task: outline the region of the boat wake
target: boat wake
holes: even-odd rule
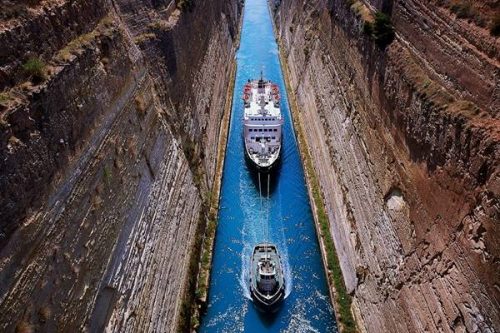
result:
[[[266,197],[261,198],[259,192],[252,188],[253,184],[245,183],[242,178],[240,187],[240,191],[245,192],[253,192],[251,203],[244,205],[244,221],[242,231],[242,242],[243,246],[241,252],[241,273],[239,279],[239,283],[245,298],[252,300],[250,292],[250,271],[251,267],[250,262],[253,249],[255,245],[264,241],[273,243],[277,245],[281,258],[285,280],[285,299],[290,295],[293,285],[293,280],[289,261],[288,248],[284,231],[284,221],[281,212],[277,215],[280,217],[273,221],[273,228],[269,230],[269,210],[271,206],[270,198]]]

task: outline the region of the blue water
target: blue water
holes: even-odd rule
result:
[[[209,294],[207,314],[202,318],[201,332],[336,332],[337,328],[332,307],[329,300],[327,285],[320,254],[296,139],[293,130],[287,97],[271,20],[266,0],[247,0],[245,5],[240,48],[237,54],[237,70],[229,136],[225,162],[220,202],[219,221],[216,238]],[[282,164],[277,175],[273,176],[270,196],[260,200],[258,182],[245,162],[243,147],[242,126],[243,104],[241,98],[243,86],[248,78],[258,78],[262,69],[265,77],[279,84],[282,97],[282,110],[285,121],[284,128]],[[248,289],[248,269],[253,246],[267,239],[277,245],[282,257],[285,271],[287,296],[279,311],[271,316],[261,314],[251,301]],[[261,191],[266,194],[266,185]]]

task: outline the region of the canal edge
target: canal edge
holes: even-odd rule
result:
[[[289,103],[289,107],[292,118],[292,122],[297,138],[299,151],[306,181],[310,205],[312,209],[317,238],[320,248],[324,270],[329,289],[330,300],[335,310],[336,321],[339,332],[345,333],[358,332],[356,323],[356,319],[351,307],[352,302],[351,297],[347,292],[339,264],[338,258],[332,236],[329,227],[329,220],[325,210],[324,200],[320,190],[307,143],[304,137],[300,120],[300,114],[294,91],[291,86],[289,79],[289,67],[280,41],[278,37],[272,9],[268,6],[270,11],[271,19],[278,48],[280,63],[282,70]],[[328,258],[327,245],[326,243],[330,243],[333,247],[332,260],[334,267],[330,267]],[[327,227],[323,229],[320,222],[320,212],[326,219]],[[348,297],[348,306],[337,297]],[[340,270],[340,278],[334,273],[335,269]]]
[[[235,43],[235,51],[229,77],[229,86],[226,95],[225,109],[221,123],[221,129],[218,146],[216,170],[210,198],[210,205],[207,224],[205,230],[201,252],[199,258],[199,269],[196,281],[196,290],[191,310],[190,332],[196,332],[200,325],[202,316],[206,310],[208,299],[212,266],[213,254],[218,223],[218,215],[221,189],[225,160],[233,103],[233,99],[237,69],[236,54],[240,46],[241,33],[244,13],[244,9],[242,6],[238,31]]]

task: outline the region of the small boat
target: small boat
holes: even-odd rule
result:
[[[252,256],[251,261],[250,291],[252,298],[258,307],[266,312],[272,312],[276,310],[285,297],[285,282],[281,260],[280,256],[275,245],[267,243],[262,243],[255,246]]]

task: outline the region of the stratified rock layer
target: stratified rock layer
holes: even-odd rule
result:
[[[285,0],[273,2],[279,39],[290,70],[290,80],[300,108],[300,118],[321,186],[331,224],[331,228],[347,288],[353,295],[353,311],[358,319],[359,329],[371,332],[492,332],[500,330],[499,297],[499,244],[500,196],[499,42],[484,29],[457,17],[446,8],[429,1],[370,1],[318,0],[312,1]],[[389,10],[396,29],[396,40],[384,51],[363,30],[363,20],[377,9]]]
[[[9,47],[0,51],[0,85],[2,89],[0,151],[0,332],[31,327],[39,331],[114,331],[118,332],[173,331],[178,323],[192,249],[198,227],[203,218],[203,200],[213,183],[220,127],[234,55],[234,43],[241,9],[237,1],[187,1],[181,12],[172,1],[96,1],[54,1],[31,2],[0,23],[0,43]],[[34,56],[45,62],[45,81],[32,83],[21,65]],[[1,0],[6,6],[13,2]]]

